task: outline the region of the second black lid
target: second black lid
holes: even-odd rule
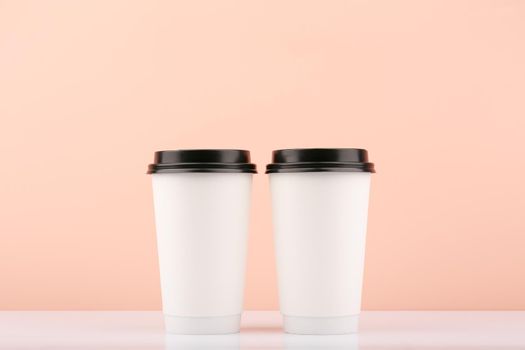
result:
[[[366,172],[375,173],[374,164],[368,161],[368,153],[366,149],[344,148],[308,148],[304,149],[286,149],[273,151],[272,158],[272,163],[267,165],[266,173],[299,172],[312,172],[335,171],[358,172]]]
[[[250,162],[250,152],[245,150],[221,149],[190,149],[186,150],[171,150],[155,152],[154,163],[149,165],[147,174],[160,173],[187,172],[225,172],[248,173],[256,173],[256,166]]]

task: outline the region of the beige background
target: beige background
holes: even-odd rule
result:
[[[214,1],[12,1],[0,1],[0,309],[159,309],[160,299],[150,182],[144,171],[156,149],[231,147],[251,149],[261,172],[273,149],[288,147],[366,147],[379,170],[373,179],[363,305],[365,309],[525,309],[525,1]],[[262,173],[255,180],[245,305],[249,310],[278,308],[267,179]]]

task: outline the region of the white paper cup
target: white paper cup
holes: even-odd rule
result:
[[[358,149],[298,149],[274,151],[273,162],[266,168],[269,174],[272,197],[273,222],[278,274],[280,308],[284,318],[284,328],[287,333],[302,334],[343,334],[357,332],[361,301],[369,193],[371,173],[375,171],[372,163],[368,163],[367,151]]]
[[[152,175],[156,226],[163,307],[167,332],[178,334],[219,334],[234,333],[239,331],[243,300],[246,249],[250,206],[252,176],[256,167],[250,163],[248,151],[228,150],[183,150],[156,152],[154,164],[150,165],[149,171]]]

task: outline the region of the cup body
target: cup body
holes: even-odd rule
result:
[[[274,232],[278,274],[280,308],[284,318],[285,331],[290,333],[307,334],[340,334],[356,332],[360,310],[365,251],[366,232],[371,172],[320,172],[295,172],[273,173],[269,175],[271,189]]]
[[[243,301],[244,277],[252,177],[251,173],[192,172],[152,174],[155,214],[163,306],[167,332],[181,334],[217,334],[238,332]]]

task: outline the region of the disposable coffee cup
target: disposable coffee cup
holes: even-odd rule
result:
[[[152,175],[155,216],[163,308],[166,332],[177,334],[218,334],[235,333],[239,331],[243,299],[245,265],[252,178],[257,169],[250,161],[250,152],[241,150],[177,150],[156,152],[154,164],[149,165],[148,173]]]
[[[361,301],[370,182],[374,167],[369,161],[366,149],[292,149],[273,151],[273,163],[268,165],[265,173],[269,174],[272,200],[273,223],[277,265],[280,307],[284,320],[284,332],[296,334],[344,334],[357,332]]]

